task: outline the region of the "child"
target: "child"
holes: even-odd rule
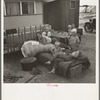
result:
[[[53,56],[55,56],[60,53],[63,53],[63,50],[65,50],[65,48],[61,48],[60,46],[60,42],[56,41],[55,44],[55,48],[52,48],[51,51],[53,54]]]
[[[51,33],[48,26],[47,28],[46,26],[46,30],[43,32],[42,33],[42,37],[46,39],[46,43],[51,43]]]
[[[68,35],[70,35],[72,28],[72,26],[70,25],[68,25]]]
[[[69,45],[72,49],[72,51],[77,51],[78,49],[80,40],[79,39],[77,35],[77,29],[73,28],[75,29],[72,29],[70,36],[68,38]]]
[[[79,50],[74,52],[73,52],[68,55],[67,53],[60,53],[58,54],[49,61],[48,62],[47,64],[51,64],[53,67],[51,71],[48,73],[55,73],[55,71],[57,68],[59,63],[61,62],[74,61],[72,60],[80,56],[81,52]]]
[[[38,41],[43,44],[46,44],[46,41],[45,34],[42,34],[42,35],[39,33],[37,33]]]
[[[52,48],[51,51],[53,55],[53,58],[49,61],[45,63],[47,64],[51,64],[51,61],[53,63],[58,55],[61,54],[65,54],[64,49],[65,51],[65,48],[61,48],[60,46],[60,42],[56,41],[55,44],[55,48]],[[55,67],[57,66],[53,66],[52,72],[51,70],[49,73],[55,73],[55,69],[57,69]],[[60,61],[63,59],[56,59]]]

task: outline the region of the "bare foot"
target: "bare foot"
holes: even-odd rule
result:
[[[55,73],[55,70],[53,70],[48,73]]]
[[[50,63],[52,62],[49,61],[45,62],[45,64],[52,64]]]

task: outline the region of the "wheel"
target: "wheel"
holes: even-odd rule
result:
[[[86,32],[92,32],[93,30],[93,28],[90,23],[86,23],[88,24],[85,24],[84,28]]]

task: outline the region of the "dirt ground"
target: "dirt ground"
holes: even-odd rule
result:
[[[96,48],[95,50],[96,46],[96,34],[95,32],[91,33],[85,33],[85,31],[83,31],[83,33],[82,40],[80,46],[80,50],[83,52],[81,53],[85,55],[89,58],[91,65],[90,69],[86,70],[84,70],[81,74],[76,77],[71,79],[65,78],[61,76],[54,74],[50,74],[48,73],[48,69],[41,65],[38,65],[38,68],[43,72],[39,75],[35,75],[37,76],[31,75],[32,74],[28,71],[23,71],[21,67],[20,61],[23,57],[21,53],[22,52],[17,52],[12,54],[8,54],[4,55],[4,74],[9,75],[16,76],[14,75],[18,76],[22,76],[24,78],[21,78],[16,82],[20,83],[24,83],[28,78],[32,80],[29,80],[25,83],[95,83],[96,69],[95,60],[96,62]],[[83,27],[83,22],[85,21],[81,20],[80,21],[80,27]]]

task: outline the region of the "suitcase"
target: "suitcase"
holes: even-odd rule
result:
[[[75,77],[82,72],[82,64],[79,64],[72,67],[70,67],[70,64],[73,62],[71,61],[67,62],[63,62],[59,63],[59,65],[55,72],[57,74],[67,78],[74,78]]]
[[[67,78],[73,78],[80,74],[82,71],[82,64],[78,64],[80,65],[77,65],[71,68],[69,68],[67,76]]]
[[[72,61],[67,61],[69,62],[60,62],[59,65],[56,70],[55,73],[62,76],[67,77],[68,71],[68,69]]]

